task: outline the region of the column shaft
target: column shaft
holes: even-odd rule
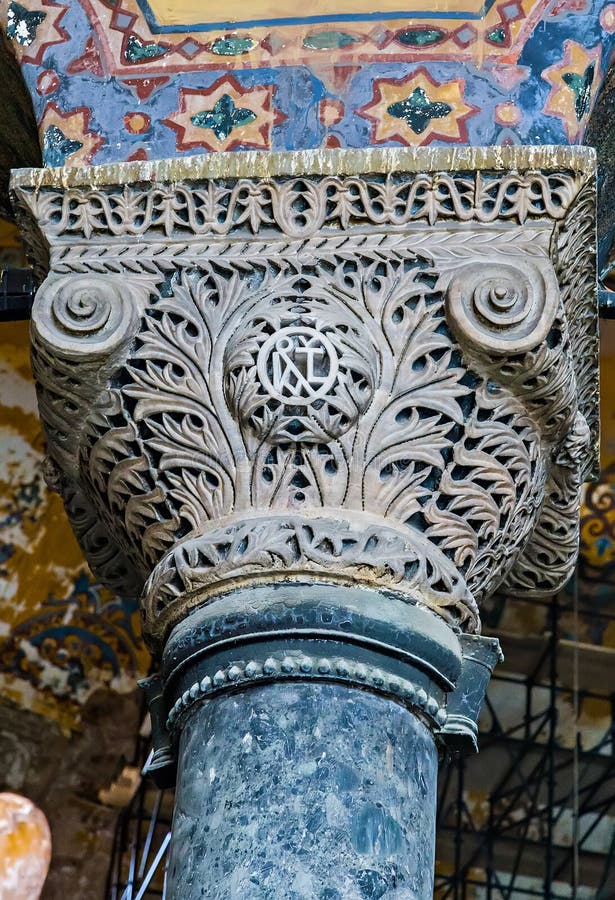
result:
[[[363,690],[335,684],[286,682],[259,686],[234,694],[222,694],[204,703],[191,714],[181,734],[177,793],[168,887],[169,900],[311,900],[351,900],[385,897],[425,900],[432,897],[435,833],[437,753],[433,737],[424,723],[403,705]]]

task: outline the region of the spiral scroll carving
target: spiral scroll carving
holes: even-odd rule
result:
[[[126,294],[126,280],[118,276],[90,274],[79,276],[48,277],[39,290],[32,315],[35,332],[42,341],[52,343],[59,351],[68,356],[88,354],[107,355],[133,332],[137,316],[135,305]]]
[[[500,354],[523,353],[537,346],[545,340],[557,313],[559,302],[559,290],[553,269],[550,265],[540,267],[525,258],[521,265],[512,265],[499,261],[474,262],[464,266],[452,277],[449,287],[447,302],[447,317],[459,337],[467,341],[477,350]]]

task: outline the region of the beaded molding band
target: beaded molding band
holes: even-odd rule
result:
[[[392,676],[381,668],[370,666],[341,657],[315,658],[305,655],[298,658],[285,655],[280,659],[270,655],[261,661],[252,659],[246,663],[241,662],[219,669],[212,675],[207,675],[195,683],[179,697],[169,712],[167,726],[170,731],[175,730],[190,709],[201,701],[223,690],[244,684],[289,678],[325,679],[352,683],[359,687],[366,686],[397,696],[407,704],[423,712],[439,730],[446,723],[447,715],[446,709],[422,687],[417,689],[413,683],[406,679]]]

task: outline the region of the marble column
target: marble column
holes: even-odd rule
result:
[[[430,613],[374,590],[297,583],[250,587],[213,600],[194,611],[173,631],[165,647],[161,675],[149,684],[164,682],[167,694],[178,698],[168,714],[171,727],[180,735],[169,888],[172,896],[190,898],[377,897],[398,888],[400,897],[432,897],[438,749],[436,735],[445,735],[447,694],[455,687],[466,718],[452,728],[457,742],[467,750],[474,744],[476,715],[500,648],[495,640],[459,636]],[[162,750],[162,767],[169,751]]]
[[[481,702],[499,653],[497,640],[480,635],[480,605],[496,591],[542,597],[560,589],[573,571],[577,552],[580,485],[596,468],[597,337],[593,152],[585,148],[509,148],[220,154],[152,163],[14,174],[15,207],[42,283],[32,314],[33,361],[48,446],[48,482],[63,495],[68,514],[94,571],[115,591],[140,596],[144,633],[160,669],[147,683],[155,745],[149,770],[162,784],[178,780],[169,897],[431,897],[436,752],[474,752]]]
[[[434,738],[428,727],[404,706],[362,690],[325,682],[316,685],[289,681],[216,697],[198,708],[183,728],[178,755],[181,760],[173,825],[174,841],[168,877],[169,895],[187,900],[202,898],[280,898],[334,900],[388,896],[426,898],[433,896],[437,764],[438,756]]]

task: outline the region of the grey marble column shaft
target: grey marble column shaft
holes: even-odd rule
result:
[[[357,900],[381,898],[431,900],[433,893],[437,763],[437,751],[430,730],[410,711],[396,702],[360,689],[335,684],[286,682],[264,685],[235,694],[223,694],[195,709],[182,731],[168,889],[169,900]]]

